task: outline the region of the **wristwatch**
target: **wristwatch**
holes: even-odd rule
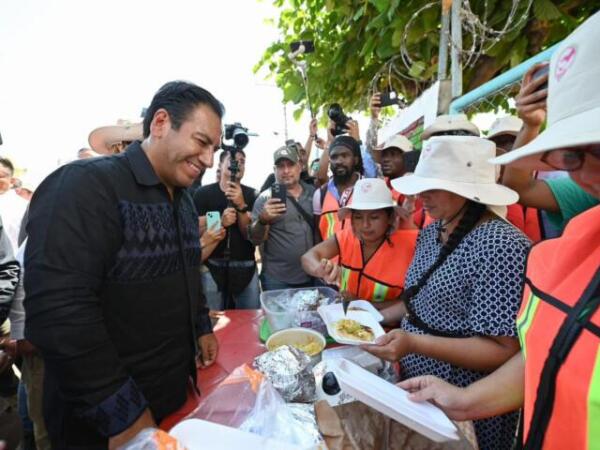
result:
[[[245,213],[249,211],[248,205],[243,205],[245,206],[241,208],[235,207],[236,211],[240,213]]]

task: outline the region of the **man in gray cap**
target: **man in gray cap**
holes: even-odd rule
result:
[[[300,180],[302,166],[297,152],[283,145],[274,154],[274,172],[277,183],[273,187],[262,192],[254,204],[250,229],[250,239],[256,245],[261,245],[262,268],[260,277],[263,291],[313,286],[312,280],[303,270],[300,263],[300,257],[314,245],[314,222],[312,200],[315,188]],[[274,189],[285,194],[284,201],[273,194]]]

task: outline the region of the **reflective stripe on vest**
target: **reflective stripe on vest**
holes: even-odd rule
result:
[[[391,246],[386,239],[365,264],[360,242],[354,235],[351,229],[347,228],[336,233],[336,237],[340,251],[341,280],[340,285],[340,290],[347,290],[358,298],[377,302],[397,299],[403,291],[405,274],[413,258],[418,230],[397,230],[390,236]]]
[[[561,238],[541,242],[533,248],[528,259],[527,276],[523,302],[517,320],[519,335],[526,362],[525,380],[524,433],[526,439],[532,428],[532,419],[541,377],[547,357],[559,330],[568,315],[580,300],[587,302],[600,283],[600,207],[596,207],[571,220]],[[587,311],[591,315],[560,368],[555,379],[555,395],[550,417],[543,441],[543,449],[583,449],[600,448],[600,308],[595,311]]]
[[[325,240],[334,235],[338,231],[349,226],[350,219],[348,218],[341,222],[338,217],[338,212],[340,208],[340,204],[333,194],[328,189],[327,191],[322,206],[322,211],[319,222],[319,228],[322,239]]]

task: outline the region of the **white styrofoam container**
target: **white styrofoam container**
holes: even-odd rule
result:
[[[374,409],[436,442],[443,442],[459,439],[457,428],[444,413],[441,409],[428,402],[414,402],[409,399],[406,391],[382,379],[348,360],[340,359],[327,362],[334,365],[333,370],[341,389],[345,392]]]
[[[342,344],[353,345],[368,344],[372,342],[349,339],[338,334],[335,325],[336,322],[345,318],[355,320],[363,325],[371,328],[374,334],[375,339],[385,334],[385,332],[375,316],[370,312],[348,310],[346,315],[344,315],[342,304],[333,304],[324,306],[318,308],[318,311],[326,325],[329,335],[337,342]],[[349,307],[355,302],[351,302]]]

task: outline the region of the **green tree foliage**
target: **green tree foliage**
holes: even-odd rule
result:
[[[406,25],[417,12],[432,2],[422,0],[275,0],[274,4],[280,11],[276,24],[281,33],[281,39],[271,44],[255,67],[256,72],[265,66],[284,93],[284,100],[297,104],[296,118],[306,106],[304,87],[299,72],[286,56],[290,42],[303,39],[315,41],[316,52],[307,57],[309,62],[308,73],[311,102],[316,110],[336,101],[349,111],[366,109],[373,78],[390,59],[398,56],[405,34]],[[465,70],[463,76],[465,93],[562,39],[586,18],[600,8],[600,0],[534,0],[527,19],[520,21],[520,25],[481,55],[474,66]],[[390,76],[392,86],[409,100],[413,99],[433,82],[437,75],[437,69],[441,14],[441,1],[437,1],[415,17],[406,33],[405,46],[414,64],[408,69],[399,61],[396,66],[415,80]],[[503,27],[511,7],[509,0],[471,0],[471,9],[496,30]],[[463,47],[468,49],[471,44],[471,36],[465,32]],[[526,1],[522,1],[516,17],[522,17],[526,9]],[[387,86],[390,81],[384,76],[379,80],[378,87]]]

